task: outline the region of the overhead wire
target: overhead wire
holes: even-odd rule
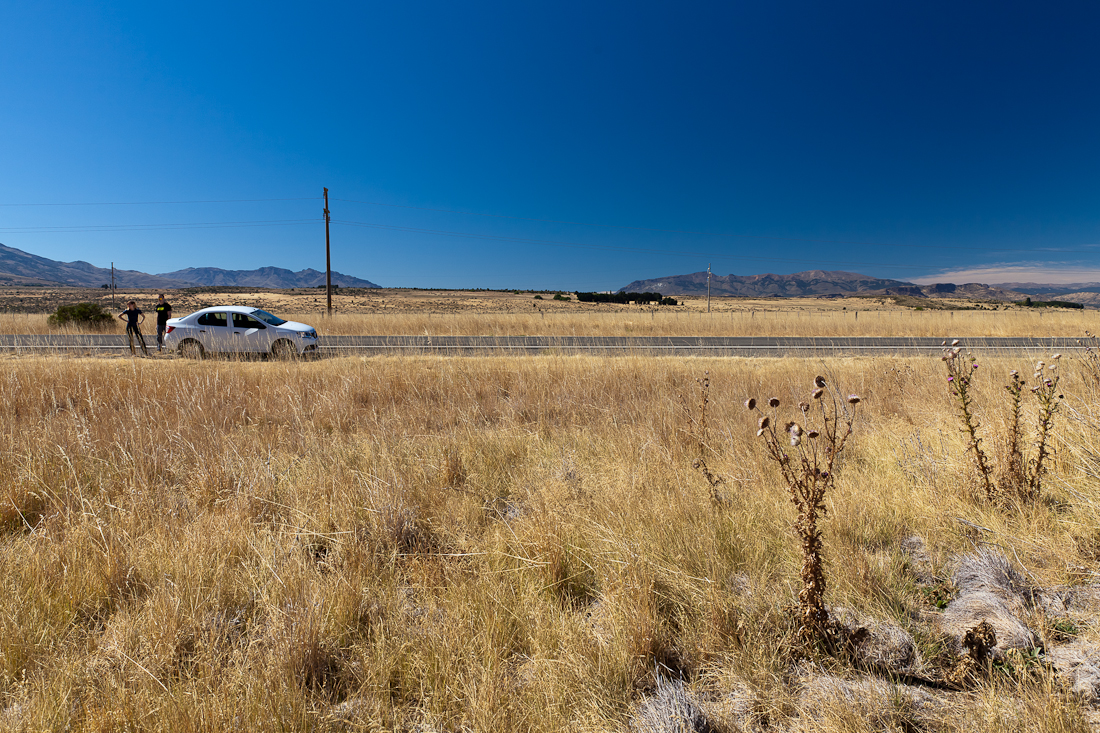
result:
[[[160,224],[124,224],[24,227],[0,228],[0,232],[9,233],[86,233],[120,231],[146,231],[159,230],[233,228],[273,226],[287,226],[319,222],[318,217],[308,219],[260,220],[228,222],[203,222]]]
[[[885,247],[1001,252],[1028,252],[1039,253],[1076,251],[1063,248],[1006,248],[972,247],[961,245],[933,245],[874,242],[855,240],[832,239],[716,232],[694,230],[672,229],[563,220],[495,214],[440,208],[346,199],[332,198],[336,201],[394,208],[399,208],[493,218],[615,229],[717,237],[733,239],[747,239]],[[1096,242],[1078,245],[1084,247],[1097,247]]]
[[[248,199],[219,199],[197,200],[162,201],[105,202],[55,202],[33,203],[0,203],[0,207],[40,207],[63,206],[126,206],[149,205],[187,204],[234,203],[269,202],[290,201],[321,200],[321,197],[312,197],[270,198]]]
[[[543,246],[561,247],[652,254],[687,257],[704,257],[716,260],[724,260],[805,263],[823,265],[839,265],[869,267],[885,267],[916,270],[928,270],[927,266],[922,266],[835,260],[814,260],[801,258],[764,257],[741,254],[732,255],[721,253],[600,245],[558,240],[549,240],[515,237],[503,235],[489,235],[448,230],[440,230],[333,219],[332,223],[355,227],[370,228],[413,233],[480,239],[492,241],[532,244]]]

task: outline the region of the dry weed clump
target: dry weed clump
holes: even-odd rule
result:
[[[1049,461],[1043,488],[1061,502],[1028,504],[1011,514],[960,495],[951,481],[921,479],[968,469],[929,359],[836,359],[819,372],[840,374],[860,393],[858,438],[844,444],[844,481],[828,484],[829,522],[818,520],[817,537],[829,556],[828,611],[870,629],[864,665],[840,655],[791,662],[804,621],[788,608],[804,558],[790,534],[790,493],[777,490],[765,441],[741,428],[740,395],[768,392],[797,403],[813,361],[794,359],[603,359],[587,357],[331,359],[314,362],[137,361],[25,358],[0,360],[0,503],[0,727],[6,730],[143,731],[210,730],[622,730],[674,708],[719,730],[864,730],[887,725],[966,730],[1074,730],[1096,707],[1100,584],[1090,572],[1100,486],[1069,461]],[[1015,617],[1039,635],[1058,671],[981,675],[972,691],[958,694],[884,678],[873,667],[948,668],[956,635],[935,624],[945,613],[928,599],[927,587],[949,577],[955,561],[993,543],[1037,592]],[[684,431],[679,399],[704,369],[710,373],[706,462],[730,498],[719,513],[709,493],[684,487],[699,452],[698,436]],[[844,395],[833,412],[793,410],[801,444],[769,413],[796,477],[804,475],[798,452],[818,445],[819,470],[831,475],[822,420],[845,435]],[[897,459],[898,436],[921,432],[934,472],[907,472]],[[896,705],[882,706],[882,690],[896,690]],[[1070,436],[1085,451],[1089,433]]]
[[[819,522],[826,514],[825,496],[835,484],[836,461],[852,433],[857,407],[861,401],[857,395],[842,396],[823,376],[816,376],[809,396],[812,402],[801,401],[797,406],[798,419],[785,421],[779,428],[779,398],[768,399],[770,413],[759,417],[757,435],[764,439],[767,456],[779,469],[792,502],[799,512],[794,528],[798,535],[803,560],[801,574],[802,588],[799,594],[799,606],[802,626],[800,632],[806,640],[827,641],[830,634],[829,616],[824,600],[826,587],[823,546]],[[750,412],[757,411],[757,399],[751,398],[744,403]]]
[[[1000,439],[1002,453],[999,465],[995,465],[982,446],[983,440],[979,433],[980,422],[975,411],[972,382],[974,373],[979,367],[977,359],[971,355],[964,355],[956,339],[949,347],[945,343],[942,359],[947,367],[949,388],[968,439],[967,450],[971,455],[986,498],[991,501],[1018,500],[1031,503],[1039,498],[1050,449],[1051,432],[1059,402],[1063,397],[1058,388],[1060,377],[1057,371],[1060,354],[1052,355],[1050,365],[1041,360],[1036,363],[1034,375],[1037,384],[1028,390],[1035,397],[1038,404],[1037,426],[1034,441],[1034,458],[1025,458],[1021,433],[1022,397],[1026,383],[1015,368],[1009,372],[1009,382],[1004,388],[1009,395],[1009,417],[1007,434]]]

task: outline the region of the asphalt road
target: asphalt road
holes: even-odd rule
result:
[[[828,338],[812,337],[601,337],[533,336],[498,337],[486,336],[331,336],[321,337],[321,356],[421,353],[464,355],[501,354],[592,353],[596,354],[741,356],[826,355],[907,355],[937,353],[942,347],[943,339],[931,338],[889,337]],[[77,355],[115,355],[129,353],[125,337],[118,335],[0,335],[0,353],[61,353]],[[1046,353],[1080,348],[1076,338],[1013,337],[1009,338],[963,338],[960,344],[972,351],[992,351],[1010,353]],[[146,345],[155,351],[155,337],[146,335]]]

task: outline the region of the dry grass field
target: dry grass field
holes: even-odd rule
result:
[[[324,292],[315,289],[291,291],[225,289],[168,292],[167,296],[179,315],[217,304],[251,305],[315,326],[321,334],[545,336],[925,336],[938,337],[1021,336],[1080,337],[1085,331],[1100,332],[1100,312],[1093,310],[1029,309],[1010,305],[941,300],[917,301],[910,298],[905,306],[883,298],[836,298],[770,299],[713,298],[711,313],[706,312],[706,298],[687,298],[682,305],[671,307],[577,303],[572,301],[537,300],[529,293],[363,290],[348,291],[335,296],[335,315],[326,316]],[[101,290],[19,288],[0,291],[0,333],[36,334],[53,332],[46,319],[59,305],[91,300],[109,308],[112,299]],[[118,304],[134,298],[142,309],[151,310],[156,292],[119,293]],[[147,331],[153,332],[152,318],[146,322]],[[113,329],[122,334],[121,320]]]
[[[291,362],[93,360],[25,357],[0,360],[0,578],[0,729],[18,731],[402,730],[407,731],[1084,731],[1096,725],[1100,670],[1100,444],[1094,371],[1066,356],[1048,474],[1039,501],[988,501],[980,491],[938,359],[868,358],[846,360],[545,357],[514,358],[387,357]],[[780,416],[808,396],[818,373],[833,387],[862,397],[855,431],[837,466],[823,527],[829,612],[864,637],[833,653],[798,642],[799,555],[791,501],[742,401],[749,397],[781,399]],[[1007,407],[1001,388],[1011,367],[1031,378],[1032,364],[991,357],[974,374],[985,448],[994,457],[1003,451]],[[945,685],[977,610],[993,621],[998,641],[991,660],[963,684]],[[704,432],[699,379],[708,371],[711,385]],[[694,465],[701,458],[721,481],[714,491]],[[1026,443],[1033,433],[1034,403],[1025,400]]]

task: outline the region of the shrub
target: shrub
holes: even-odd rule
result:
[[[100,329],[106,329],[113,321],[113,316],[97,303],[85,303],[59,306],[56,312],[48,318],[49,326],[56,327],[72,326],[77,328]]]
[[[676,305],[676,300],[669,298],[663,298],[660,293],[652,292],[645,292],[641,293],[620,291],[613,293],[577,292],[577,298],[579,302],[611,303],[623,304],[634,303],[640,305],[647,305],[652,303]],[[672,300],[672,303],[665,303],[664,300]]]
[[[1010,416],[1004,456],[996,468],[983,448],[979,432],[981,425],[974,408],[972,375],[979,368],[976,358],[969,354],[963,355],[957,339],[949,347],[945,345],[942,359],[946,364],[948,386],[968,440],[967,449],[971,454],[987,499],[992,500],[1016,498],[1033,501],[1040,496],[1042,477],[1046,470],[1045,460],[1050,454],[1049,442],[1055,413],[1062,396],[1058,391],[1057,362],[1061,354],[1054,354],[1049,365],[1042,361],[1036,362],[1034,376],[1037,384],[1029,389],[1038,402],[1039,412],[1034,441],[1034,458],[1024,459],[1021,434],[1022,399],[1026,382],[1015,369],[1009,373],[1009,382],[1004,388],[1010,397]]]

